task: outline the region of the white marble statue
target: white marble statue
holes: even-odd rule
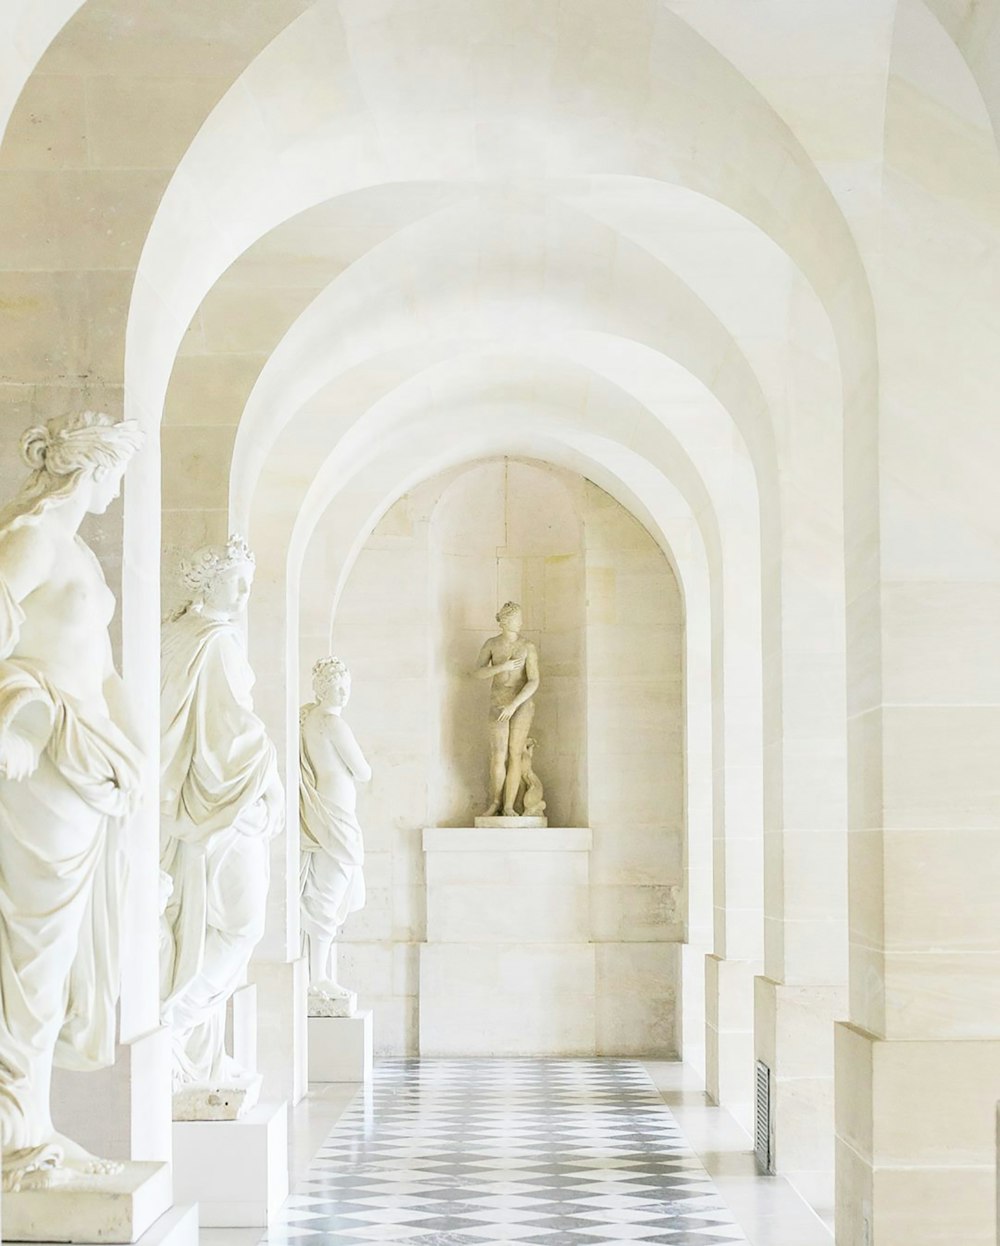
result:
[[[64,1183],[84,1173],[114,1174],[122,1165],[98,1159],[53,1130],[49,1103],[52,1066],[91,1070],[114,1061],[124,876],[123,827],[140,800],[142,760],[134,744],[121,681],[113,665],[108,629],[116,604],[95,555],[77,533],[85,514],[102,514],[119,492],[123,473],[141,438],[136,424],[89,411],[27,430],[20,449],[32,472],[14,500],[0,514],[0,1066],[0,1123],[4,1192]]]
[[[489,805],[483,816],[490,817],[500,814],[505,817],[519,816],[516,804],[522,785],[525,750],[535,709],[534,697],[540,685],[538,657],[536,647],[519,635],[524,621],[521,607],[515,602],[506,602],[495,615],[501,630],[482,645],[473,675],[491,680],[490,711],[490,784]]]
[[[225,1049],[225,1010],[228,999],[243,982],[251,953],[263,934],[269,878],[270,841],[283,828],[283,797],[274,747],[254,710],[251,693],[254,677],[247,658],[243,624],[254,572],[253,556],[241,540],[232,537],[225,546],[207,546],[182,563],[182,576],[193,597],[163,628],[161,684],[161,867],[173,880],[166,902],[161,979],[162,1018],[173,1032],[175,1118],[198,1119],[219,1114],[220,1093],[235,1115],[253,1105],[260,1082],[237,1065]]]
[[[341,716],[352,690],[349,670],[336,656],[319,660],[312,669],[315,700],[302,708],[300,737],[301,921],[310,969],[309,1010],[311,1016],[352,1016],[357,997],[336,982],[335,937],[350,913],[363,907],[365,900],[363,833],[356,817],[356,783],[370,781],[371,770],[351,730]]]

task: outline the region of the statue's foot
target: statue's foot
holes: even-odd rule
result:
[[[53,1188],[71,1183],[80,1176],[112,1176],[121,1172],[124,1165],[120,1162],[95,1156],[77,1143],[61,1134],[54,1133],[50,1141],[40,1146],[9,1154],[5,1157],[3,1166],[2,1189],[5,1193]]]
[[[54,1135],[55,1144],[63,1150],[63,1166],[67,1169],[87,1175],[115,1175],[121,1172],[124,1166],[122,1162],[103,1158],[92,1154],[79,1144],[63,1135],[58,1133]]]
[[[63,1164],[63,1151],[55,1142],[7,1153],[3,1159],[2,1179],[0,1183],[3,1193],[14,1193],[24,1190],[44,1189],[63,1183],[69,1179],[70,1174]]]
[[[500,801],[495,801],[489,806],[482,816],[485,817],[491,817],[498,815],[500,808]]]
[[[502,815],[504,817],[515,817],[519,816],[513,807],[504,807]]]

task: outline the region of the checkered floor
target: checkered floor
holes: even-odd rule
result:
[[[377,1242],[437,1246],[490,1246],[501,1243],[546,1246],[621,1246],[630,1242],[698,1246],[746,1242],[640,1064],[630,1060],[403,1060],[381,1063],[368,1105],[360,1096],[333,1130],[303,1180],[263,1240],[273,1246],[291,1246],[317,1236],[340,1246]]]

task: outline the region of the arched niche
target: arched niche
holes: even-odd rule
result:
[[[625,508],[585,477],[550,464],[499,457],[461,465],[417,486],[395,501],[367,538],[333,607],[334,585],[318,574],[303,582],[302,619],[319,619],[324,597],[330,632],[301,636],[302,670],[327,647],[346,660],[355,674],[350,720],[374,767],[374,780],[361,801],[368,853],[369,903],[345,927],[340,956],[341,976],[380,1011],[379,1047],[386,1055],[418,1052],[419,946],[426,934],[421,829],[436,824],[469,825],[486,795],[486,689],[468,676],[498,604],[514,596],[525,605],[525,631],[539,647],[543,681],[533,733],[540,741],[536,758],[552,825],[591,825],[593,834],[589,887],[584,897],[595,955],[593,1051],[603,1054],[677,1055],[680,1045],[680,947],[686,932],[683,658],[684,629],[681,593],[667,559],[652,537]],[[335,515],[318,528],[315,541],[334,536]]]

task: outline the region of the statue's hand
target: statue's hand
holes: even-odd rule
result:
[[[499,722],[509,722],[515,711],[515,707],[511,706],[504,706],[499,712],[497,717]]]

